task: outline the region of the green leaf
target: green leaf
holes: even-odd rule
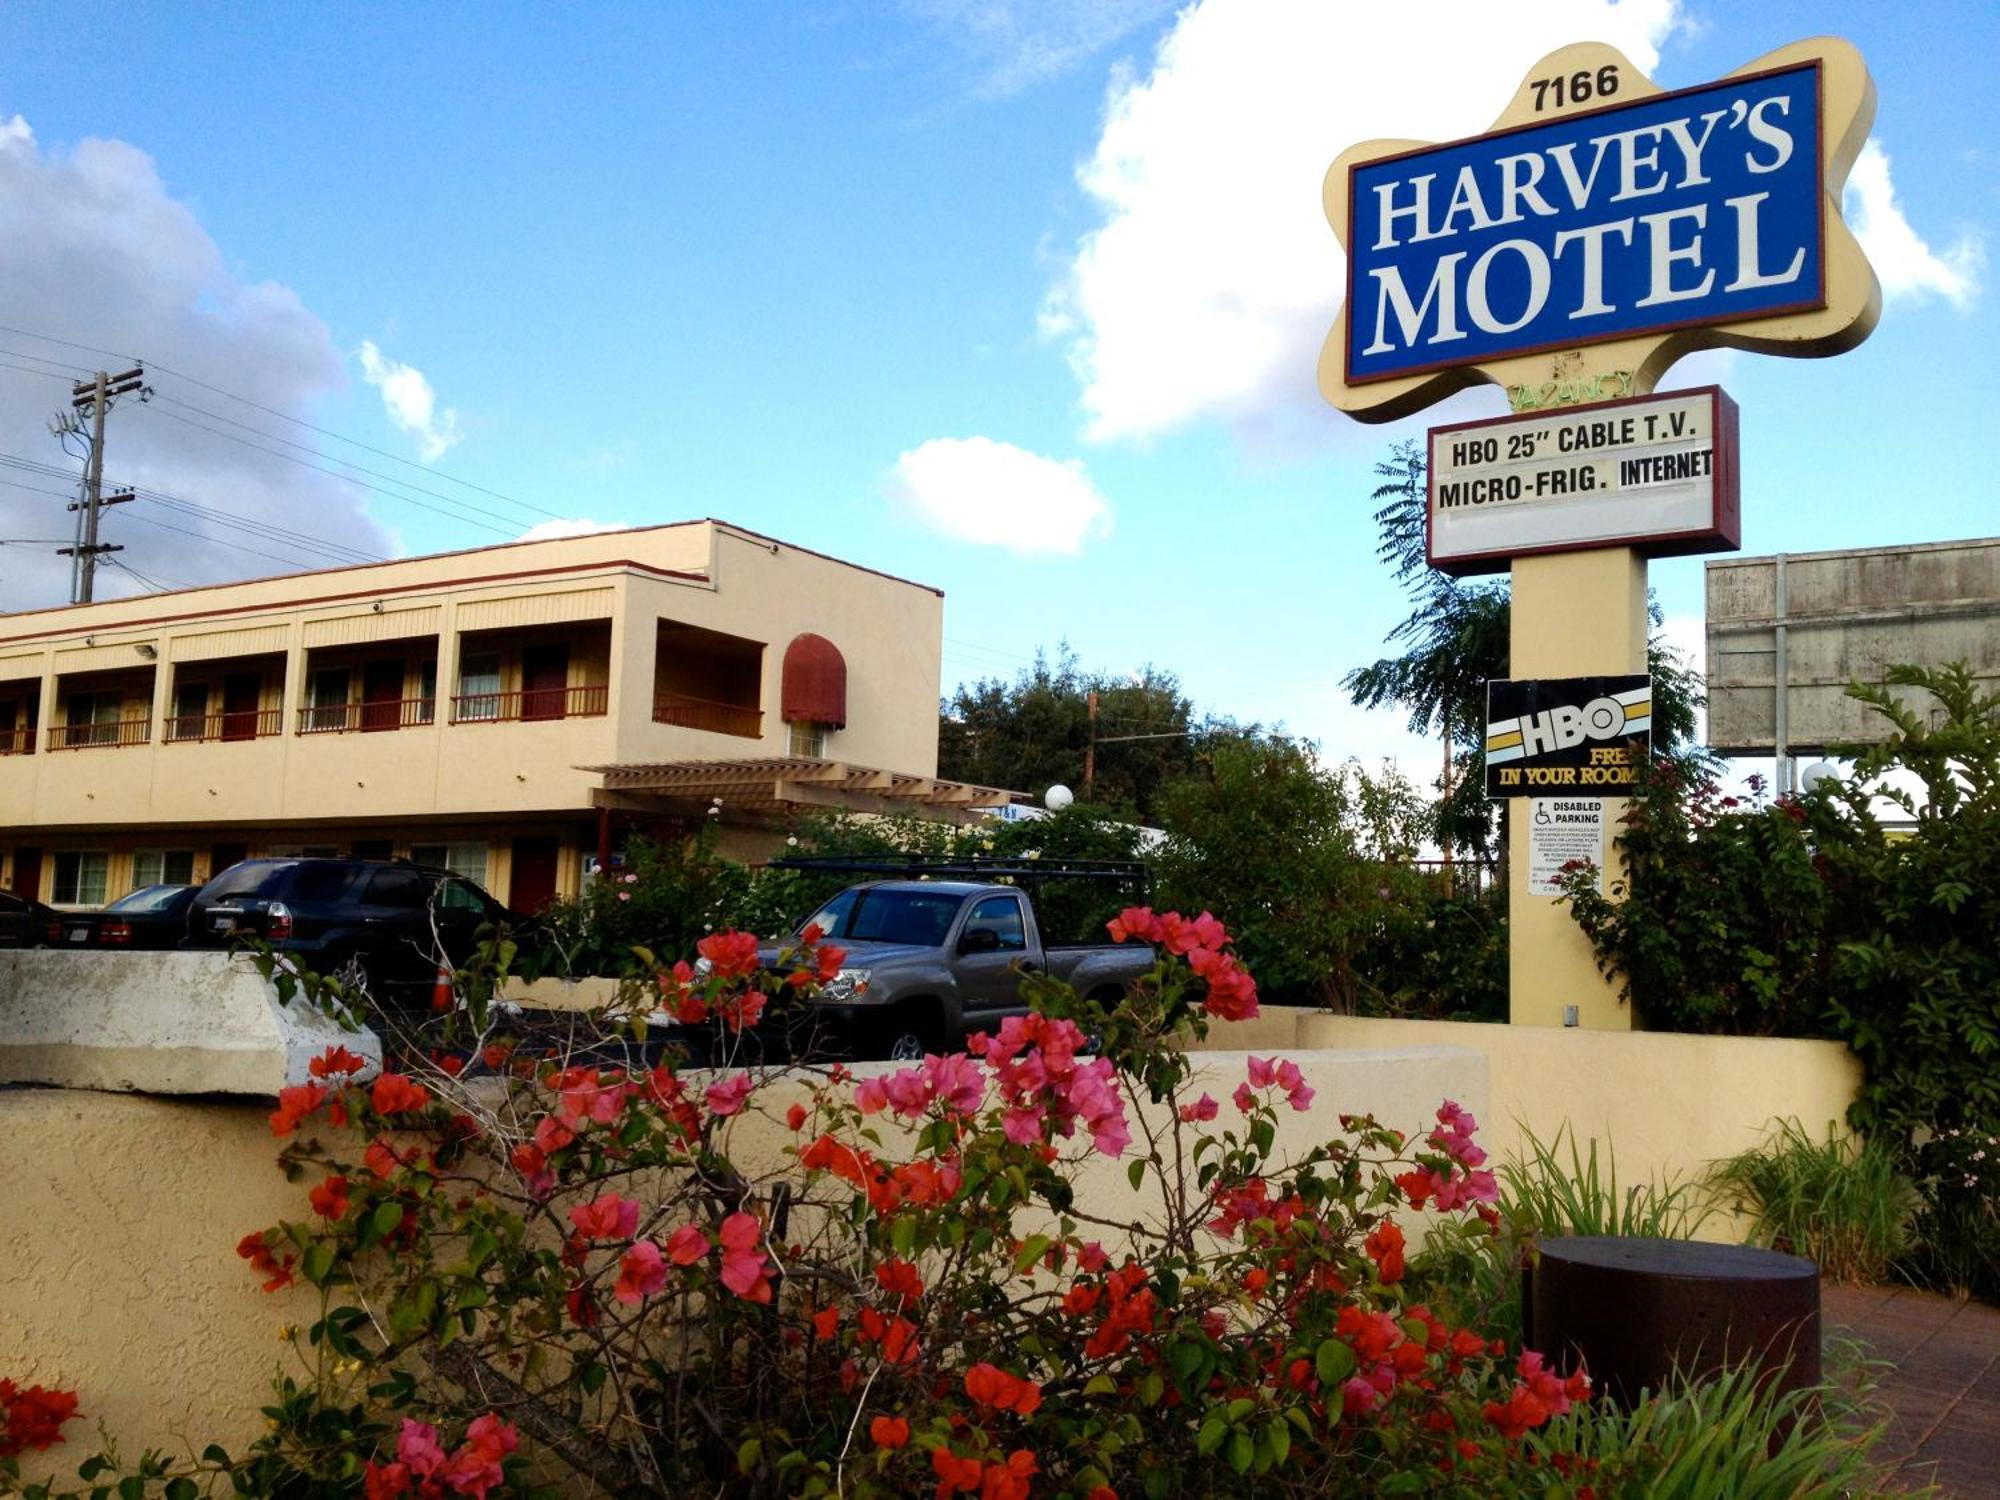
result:
[[[1040,1261],[1053,1243],[1049,1235],[1037,1233],[1027,1237],[1015,1259],[1014,1267],[1016,1274],[1023,1274]]]
[[[301,1268],[308,1281],[317,1286],[324,1285],[332,1269],[335,1253],[332,1246],[323,1242],[315,1242],[306,1250],[302,1260]]]
[[[1220,1410],[1210,1412],[1198,1432],[1196,1445],[1198,1454],[1208,1456],[1216,1452],[1228,1435],[1230,1430],[1226,1418]]]
[[[1110,1375],[1101,1373],[1092,1377],[1082,1389],[1085,1397],[1115,1395],[1117,1391],[1117,1383]]]
[[[1274,1464],[1281,1466],[1286,1462],[1291,1446],[1291,1430],[1287,1422],[1281,1420],[1275,1422],[1266,1430]]]
[[[1135,1393],[1141,1404],[1149,1406],[1158,1404],[1165,1394],[1165,1380],[1157,1370],[1149,1370],[1135,1382]]]
[[[603,1387],[608,1375],[607,1367],[601,1363],[592,1361],[582,1368],[579,1377],[579,1385],[584,1394],[589,1395],[594,1394]]]
[[[1145,1158],[1135,1158],[1128,1167],[1127,1172],[1128,1180],[1131,1186],[1135,1191],[1139,1189],[1143,1181],[1147,1163]]]
[[[1318,1348],[1315,1358],[1316,1371],[1323,1387],[1336,1386],[1352,1376],[1357,1367],[1355,1353],[1345,1342],[1337,1338],[1327,1338]]]
[[[192,1480],[184,1476],[179,1476],[169,1481],[165,1488],[165,1500],[196,1500],[198,1493],[197,1487]]]
[[[1227,1459],[1233,1471],[1239,1475],[1246,1473],[1255,1457],[1255,1442],[1247,1431],[1236,1429],[1231,1433],[1228,1446]]]
[[[891,1220],[889,1226],[889,1236],[892,1248],[901,1256],[908,1256],[914,1251],[917,1237],[918,1225],[914,1217],[906,1214]]]
[[[378,1205],[371,1214],[370,1226],[377,1237],[385,1237],[397,1229],[401,1224],[404,1214],[403,1206],[399,1202],[389,1201]]]
[[[762,1456],[763,1446],[761,1439],[753,1437],[742,1441],[737,1451],[737,1466],[740,1473],[747,1475],[754,1471]]]

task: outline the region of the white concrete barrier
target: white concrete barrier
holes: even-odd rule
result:
[[[247,959],[219,952],[86,952],[29,950],[0,952],[0,1083],[32,1083],[159,1094],[233,1094],[275,1096],[281,1087],[307,1081],[309,1061],[330,1046],[341,1045],[370,1063],[365,1078],[380,1068],[381,1046],[373,1031],[346,1031],[301,998],[286,1006]]]

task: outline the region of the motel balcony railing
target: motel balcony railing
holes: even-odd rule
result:
[[[603,684],[507,692],[478,693],[454,695],[451,700],[451,720],[452,724],[558,720],[574,717],[596,717],[605,715],[608,708],[608,686]]]
[[[283,715],[281,709],[265,709],[198,715],[169,716],[165,722],[165,740],[170,743],[186,743],[210,741],[238,741],[277,736],[281,732]]]
[[[0,730],[0,755],[31,754],[35,751],[35,728],[29,727]]]
[[[298,711],[298,733],[303,734],[388,731],[430,725],[434,722],[436,701],[433,697],[399,700],[382,700],[325,705],[307,705]]]
[[[762,738],[762,711],[757,708],[717,702],[675,693],[655,693],[652,718],[659,723],[749,738]]]
[[[53,751],[92,748],[115,748],[142,745],[150,741],[150,718],[139,717],[114,721],[57,725],[48,729],[48,748]]]

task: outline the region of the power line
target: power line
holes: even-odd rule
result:
[[[459,478],[424,464],[316,424],[264,403],[231,391],[153,360],[150,365],[155,373],[172,377],[323,436],[349,445],[448,482],[552,519],[561,519],[560,514],[483,485]],[[1,324],[0,331],[109,357],[124,359],[129,356],[94,346]]]
[[[195,502],[175,494],[147,486],[131,486],[140,501],[203,519],[222,521],[277,543],[296,545],[336,562],[377,562],[386,560],[380,554],[279,526],[242,513]],[[73,476],[59,467],[0,451],[0,466],[67,480]],[[69,499],[67,494],[0,478],[0,484],[55,498]]]
[[[506,527],[492,525],[457,511],[448,510],[404,494],[362,481],[343,471],[318,464],[184,417],[158,406],[148,408],[155,414],[343,481],[363,490],[370,491],[499,535],[511,537],[515,533],[510,528],[519,526],[519,521],[433,491],[421,491],[437,498],[509,523]],[[390,483],[404,483],[391,479]]]

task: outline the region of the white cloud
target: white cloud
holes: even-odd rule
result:
[[[1078,553],[1086,539],[1110,530],[1110,508],[1089,478],[1081,461],[1052,459],[984,436],[933,439],[900,455],[889,477],[889,493],[933,529],[961,540],[1003,547],[1021,553]]]
[[[1103,220],[1077,243],[1042,308],[1042,331],[1063,344],[1080,383],[1086,434],[1096,440],[1144,437],[1217,415],[1247,429],[1283,424],[1285,412],[1325,422],[1313,379],[1317,352],[1338,307],[1344,260],[1320,208],[1320,185],[1328,164],[1347,146],[1372,137],[1451,138],[1485,129],[1529,66],[1552,48],[1585,36],[1612,43],[1648,72],[1678,19],[1674,0],[1549,0],[1504,5],[1491,0],[1408,0],[1396,5],[1360,6],[1309,0],[1206,0],[1183,11],[1147,73],[1114,73],[1099,141],[1077,178]]]
[[[1890,157],[1873,137],[1865,145],[1849,177],[1844,198],[1845,215],[1882,284],[1885,297],[1940,296],[1961,311],[1969,308],[1976,298],[1985,261],[1984,242],[1972,231],[1963,232],[1949,247],[1939,252],[1926,243],[1909,223],[1897,201],[1891,178]]]
[[[527,542],[620,531],[629,529],[628,523],[607,523],[585,518],[559,518],[538,523],[524,531],[517,540]]]
[[[185,204],[172,197],[149,156],[126,142],[89,138],[66,150],[42,147],[18,115],[0,126],[0,222],[33,230],[0,236],[0,324],[125,354],[102,354],[9,332],[0,338],[0,453],[75,472],[45,427],[50,412],[67,405],[73,377],[142,361],[160,395],[149,404],[121,401],[109,420],[105,473],[108,483],[167,492],[229,516],[195,514],[146,499],[108,512],[103,534],[124,547],[98,575],[99,598],[139,592],[143,586],[121,563],[163,583],[198,583],[333,564],[327,551],[294,535],[259,534],[253,526],[302,534],[378,555],[393,549],[356,488],[248,445],[307,438],[294,426],[191,384],[186,377],[249,394],[280,413],[309,418],[318,399],[344,383],[343,364],[325,326],[286,285],[244,279]],[[10,467],[0,488],[0,537],[67,536],[73,480]],[[38,607],[66,600],[69,563],[43,548],[0,548],[0,610]],[[252,430],[212,420],[193,407],[218,413]]]
[[[983,73],[976,92],[986,98],[1006,97],[1070,70],[1171,10],[1176,0],[905,0],[906,8],[953,36]]]
[[[379,390],[387,416],[400,429],[416,438],[420,455],[425,462],[435,462],[461,440],[456,410],[438,408],[433,388],[425,375],[413,366],[383,356],[373,341],[362,341],[358,354],[365,380]]]

